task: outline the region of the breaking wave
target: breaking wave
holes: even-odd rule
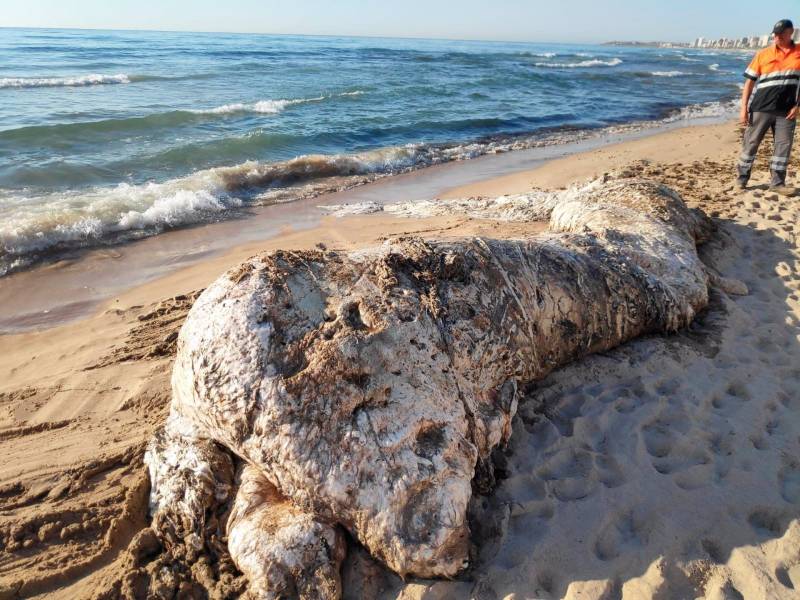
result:
[[[89,74],[80,76],[68,77],[22,78],[0,78],[0,89],[5,88],[32,88],[55,87],[74,87],[115,84],[126,84],[131,83],[132,77],[126,74],[102,75],[104,74]]]
[[[651,73],[653,76],[664,77],[673,77],[682,76],[688,74],[681,71],[655,71]]]
[[[674,122],[684,120],[690,120],[716,118],[729,118],[734,116],[738,110],[739,104],[739,99],[711,102],[687,106],[675,111],[663,120],[666,122]]]
[[[319,102],[339,97],[350,97],[362,95],[364,92],[360,90],[355,91],[332,94],[309,98],[293,99],[263,100],[248,104],[244,103],[233,103],[207,109],[192,109],[187,111],[196,114],[225,114],[242,113],[275,114],[279,113],[289,106]]]
[[[622,59],[617,58],[613,58],[609,60],[594,59],[581,61],[576,63],[556,63],[540,62],[534,63],[536,67],[553,68],[584,68],[608,66],[616,66],[623,63]]]

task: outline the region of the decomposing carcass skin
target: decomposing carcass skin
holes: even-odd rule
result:
[[[517,385],[539,379],[560,365],[650,332],[673,331],[687,325],[708,300],[708,279],[695,247],[709,231],[709,222],[666,187],[644,180],[598,181],[570,192],[532,199],[550,219],[550,232],[526,239],[433,241],[406,239],[355,252],[275,252],[251,258],[216,281],[196,301],[181,332],[173,375],[173,396],[169,421],[150,445],[146,459],[151,472],[153,525],[162,540],[201,545],[210,506],[230,503],[233,508],[227,523],[228,547],[235,562],[248,577],[252,591],[263,598],[292,596],[334,598],[340,595],[338,569],[344,555],[343,527],[377,559],[401,575],[452,577],[467,565],[469,533],[466,513],[477,468],[488,461],[492,449],[508,440],[517,404]],[[243,465],[233,477],[231,460],[229,452]]]

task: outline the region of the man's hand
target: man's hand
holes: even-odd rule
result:
[[[743,126],[747,126],[750,124],[749,105],[749,100],[755,85],[755,81],[749,77],[745,79],[745,83],[742,90],[742,95],[740,107],[740,122]]]
[[[746,108],[742,108],[740,112],[740,123],[745,126],[749,125],[750,116],[749,118],[749,112]],[[787,115],[787,118],[795,118],[793,117],[788,117]]]
[[[797,118],[798,114],[798,107],[796,106],[791,109],[786,118],[789,120],[794,120]]]

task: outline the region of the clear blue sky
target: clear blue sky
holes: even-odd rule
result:
[[[0,11],[0,26],[132,29],[357,35],[564,42],[600,42],[614,39],[687,41],[698,37],[734,37],[768,32],[779,17],[800,20],[800,1],[780,0],[762,3],[751,0],[390,0],[5,0]]]

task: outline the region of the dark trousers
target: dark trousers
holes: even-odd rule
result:
[[[742,151],[738,165],[738,177],[740,182],[745,183],[749,180],[753,164],[759,147],[767,131],[772,128],[774,134],[774,144],[773,155],[770,165],[771,179],[770,186],[785,185],[788,164],[792,147],[796,122],[786,118],[786,113],[759,112],[752,112],[749,126],[745,130]]]

